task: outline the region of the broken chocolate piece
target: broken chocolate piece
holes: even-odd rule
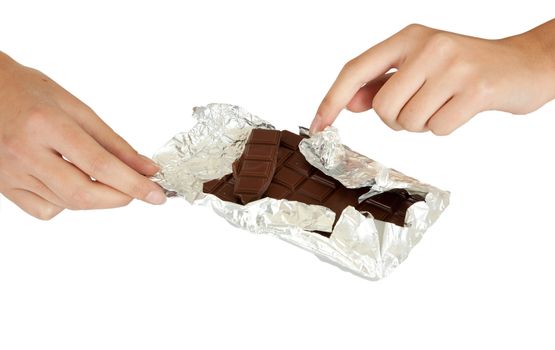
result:
[[[242,203],[246,204],[250,202],[261,198],[268,188],[274,176],[276,165],[281,132],[275,130],[257,129],[253,129],[246,144],[242,155],[233,165],[233,176],[235,179],[234,190],[234,194],[239,197]]]
[[[235,180],[231,174],[228,174],[221,178],[222,179],[217,179],[206,182],[203,185],[203,192],[213,194],[222,200],[235,203],[240,203],[239,197],[234,194],[234,188]]]
[[[359,203],[358,198],[369,190],[369,188],[348,189],[337,180],[325,174],[308,163],[297,146],[304,137],[287,131],[282,131],[276,155],[276,166],[271,180],[263,196],[278,199],[285,199],[327,207],[336,213],[335,224],[344,209],[348,206],[352,206],[363,214],[370,213],[375,219],[395,224],[399,226],[404,226],[406,211],[412,204],[425,199],[421,196],[409,194],[405,189],[395,189],[384,192],[369,198]],[[242,203],[237,192],[231,194],[229,190],[238,184],[232,175],[227,175],[220,179],[206,182],[203,187],[203,192],[213,194],[223,200],[238,203]],[[261,173],[267,170],[260,167],[251,173]],[[240,163],[246,161],[242,156],[234,167],[238,167]],[[329,237],[330,233],[316,231],[321,234]],[[252,188],[258,188],[261,184],[253,183]]]

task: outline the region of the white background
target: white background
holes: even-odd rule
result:
[[[32,219],[2,197],[0,212],[0,349],[285,349],[289,348],[386,349],[553,348],[555,238],[553,224],[555,169],[553,165],[555,103],[551,103],[529,116],[516,116],[495,112],[483,113],[450,137],[389,131],[371,111],[358,116],[345,112],[336,123],[346,144],[358,151],[417,178],[452,192],[452,204],[401,266],[384,281],[369,282],[319,261],[313,255],[272,237],[254,235],[232,227],[207,209],[192,207],[178,198],[159,208],[136,202],[125,208],[106,211],[64,212],[49,223]],[[320,101],[345,61],[412,22],[477,36],[496,38],[525,31],[555,16],[552,1],[518,1],[514,6],[505,1],[455,2],[437,1],[389,2],[353,1],[319,2],[281,1],[262,3],[197,1],[188,5],[166,1],[133,1],[126,5],[117,3],[1,0],[0,5],[0,49],[25,64],[40,69],[84,101],[141,152],[151,155],[174,134],[192,126],[191,107],[212,102],[227,102],[240,105],[285,129],[309,124]]]

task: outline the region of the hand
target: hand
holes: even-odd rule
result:
[[[460,35],[417,25],[410,25],[391,37],[371,48],[345,65],[319,107],[311,126],[311,132],[320,131],[333,122],[344,107],[355,113],[373,108],[383,122],[393,129],[420,132],[429,130],[438,135],[447,135],[465,123],[478,113],[487,110],[498,110],[519,114],[524,114],[533,111],[555,97],[555,57],[553,41],[555,34],[555,21],[551,21],[527,33],[499,40],[489,40]],[[392,68],[398,69],[393,73],[385,74]]]
[[[152,175],[159,169],[151,160],[139,154],[96,115],[91,109],[39,71],[22,66],[0,52],[0,192],[28,213],[40,219],[51,219],[65,208],[78,209],[112,208],[127,205],[133,197],[155,204],[162,204],[166,199],[160,187],[144,176]]]

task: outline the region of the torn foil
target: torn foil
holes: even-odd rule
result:
[[[202,183],[224,176],[232,172],[232,163],[241,155],[250,132],[254,128],[275,129],[271,124],[237,106],[225,104],[211,104],[193,109],[193,116],[197,122],[191,130],[176,135],[154,155],[154,159],[159,165],[161,170],[154,178],[165,190],[167,195],[182,197],[192,204],[209,207],[233,225],[255,233],[271,234],[316,254],[319,258],[370,280],[377,280],[386,276],[405,259],[427,229],[439,216],[449,203],[449,193],[418,181],[355,152],[342,144],[336,129],[331,126],[300,143],[300,151],[312,165],[351,188],[372,186],[370,192],[362,196],[361,200],[378,193],[395,188],[403,188],[411,192],[425,195],[425,202],[417,202],[408,209],[404,227],[366,217],[352,207],[346,207],[332,231],[335,213],[326,207],[285,200],[265,198],[243,205],[223,201],[213,195],[202,193]],[[332,232],[329,238],[313,232],[314,230]]]

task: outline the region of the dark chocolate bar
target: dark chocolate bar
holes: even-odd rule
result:
[[[273,178],[276,166],[278,150],[279,149],[281,132],[276,130],[257,129],[253,129],[245,146],[243,153],[239,159],[233,163],[233,176],[235,180],[234,189],[234,194],[238,196],[243,204],[262,198]]]
[[[336,213],[335,224],[344,209],[350,205],[364,214],[370,213],[375,219],[393,223],[400,226],[404,226],[406,211],[412,204],[425,199],[421,196],[409,194],[405,189],[395,189],[378,194],[359,203],[358,198],[369,190],[369,188],[348,189],[335,179],[325,174],[308,163],[300,152],[298,146],[303,137],[285,130],[281,132],[275,171],[268,180],[271,180],[263,196],[278,199],[284,199],[302,202],[308,204],[321,205],[329,208]],[[241,204],[241,199],[235,191],[237,180],[231,173],[222,178],[206,182],[203,187],[203,192],[213,194],[223,200]],[[241,157],[233,167],[240,170],[244,165],[245,158]],[[331,233],[317,232],[326,236]]]

